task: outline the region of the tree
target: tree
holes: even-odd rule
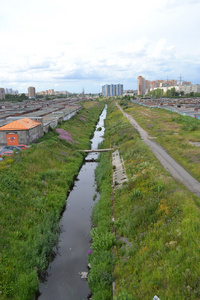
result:
[[[155,98],[159,98],[163,96],[163,94],[164,94],[162,89],[156,89],[152,91],[151,90],[151,95]]]
[[[24,94],[26,93],[22,93],[19,97],[22,99],[20,100],[27,100],[29,98]]]
[[[21,95],[17,95],[7,94],[5,95],[5,99],[8,101],[18,102],[19,100],[19,102],[25,100],[29,99],[28,98],[23,92]]]

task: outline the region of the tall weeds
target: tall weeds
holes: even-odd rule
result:
[[[53,255],[52,250],[57,241],[59,229],[59,220],[66,203],[67,194],[82,164],[84,157],[79,150],[89,148],[90,144],[89,140],[103,108],[103,103],[89,102],[85,102],[83,109],[75,116],[59,126],[68,131],[76,142],[72,143],[59,139],[55,130],[52,130],[40,140],[38,144],[32,145],[28,150],[22,151],[14,156],[13,159],[8,158],[0,163],[0,235],[0,299],[15,299],[24,300],[31,299],[38,288],[40,275],[44,272]],[[80,118],[83,116],[85,121]]]
[[[110,154],[106,153],[102,153],[100,156],[100,162],[96,170],[96,178],[99,190],[101,194],[99,201],[95,205],[93,209],[92,220],[94,227],[91,232],[91,236],[93,241],[92,246],[92,252],[89,257],[89,262],[91,266],[91,269],[89,273],[88,283],[91,290],[93,294],[92,299],[96,300],[103,299],[108,300],[112,298],[113,269],[114,259],[112,252],[112,248],[115,243],[115,235],[111,232],[112,218],[111,186],[111,167]]]
[[[200,214],[197,197],[191,193],[183,186],[171,178],[139,137],[136,131],[116,108],[110,103],[111,108],[106,123],[106,143],[118,146],[120,153],[123,157],[128,178],[128,184],[119,189],[115,189],[113,208],[114,221],[113,225],[116,233],[116,244],[113,248],[115,255],[114,279],[116,283],[115,300],[126,299],[152,299],[154,295],[158,295],[160,299],[175,299],[179,300],[186,299],[200,299],[199,281],[200,275],[199,240]]]

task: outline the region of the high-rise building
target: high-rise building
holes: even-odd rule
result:
[[[123,95],[123,85],[121,84],[117,84],[116,87],[116,96],[121,95]]]
[[[116,96],[123,95],[123,84],[119,84],[115,85],[113,84],[109,85],[107,84],[103,86],[102,87],[102,95],[105,97]]]
[[[116,86],[112,84],[110,86],[110,96],[112,96],[116,95]]]
[[[31,98],[35,98],[36,96],[35,87],[29,87],[28,90],[28,96],[31,100]]]
[[[4,88],[0,88],[0,97],[1,101],[3,99],[5,99],[5,89]]]
[[[12,89],[5,88],[5,94],[10,94],[14,95],[18,94],[18,90],[14,90],[11,88]]]
[[[106,84],[107,85],[102,86],[102,95],[105,97],[109,97],[110,95],[110,85]]]
[[[144,95],[146,90],[145,78],[141,77],[143,76],[138,76],[137,81],[137,85],[138,85],[137,87],[138,91],[138,95]]]
[[[162,80],[156,80],[152,81],[146,80],[142,76],[138,76],[137,80],[138,90],[138,95],[144,95],[151,91],[151,90],[164,87],[172,87],[177,86],[177,80],[166,80],[168,81]]]
[[[191,84],[192,83],[187,81],[184,81],[180,82],[180,85],[183,86],[190,86]]]

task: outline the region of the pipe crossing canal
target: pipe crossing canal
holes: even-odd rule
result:
[[[85,275],[84,272],[88,272],[88,251],[91,246],[91,241],[90,232],[92,227],[91,224],[91,213],[96,200],[98,201],[99,196],[94,200],[96,191],[95,174],[95,169],[97,166],[97,162],[91,162],[91,159],[97,160],[99,154],[94,152],[88,154],[76,180],[75,184],[66,201],[66,208],[63,214],[60,224],[61,231],[59,239],[57,254],[54,260],[48,267],[46,280],[40,284],[38,295],[36,299],[43,300],[85,300],[89,298],[90,291],[87,285],[87,280],[82,278],[80,274]],[[104,121],[106,117],[106,106],[105,106],[95,130],[93,138],[91,141],[91,149],[97,149],[99,143],[103,142],[104,128]],[[101,127],[101,131],[96,130]]]

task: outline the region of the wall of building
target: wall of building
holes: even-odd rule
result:
[[[152,90],[159,88],[163,88],[163,90],[166,86],[167,88],[177,86],[177,80],[166,80],[168,81],[162,80],[156,80],[152,81],[146,80],[142,76],[138,76],[137,81],[137,85],[138,95],[144,95],[151,91]]]
[[[35,98],[36,96],[35,87],[29,87],[28,90],[28,97],[31,98]]]
[[[137,85],[138,95],[144,95],[146,91],[146,84],[145,80],[142,76],[138,76]]]
[[[110,84],[111,85],[105,84],[107,85],[102,86],[102,95],[105,97],[116,96],[123,95],[123,84],[116,84],[118,85]]]
[[[27,145],[33,142],[34,142],[40,138],[44,135],[43,127],[41,123],[40,125],[37,126],[28,130],[11,131],[18,134],[19,145],[20,144],[27,144]],[[0,131],[0,145],[7,145],[6,135],[8,131]]]
[[[159,87],[159,89],[162,89],[166,94],[167,90],[169,90],[173,88],[178,92],[182,92],[183,90],[184,94],[189,94],[190,92],[199,93],[200,93],[200,84],[195,84],[197,85],[187,85],[183,86],[179,85],[173,86],[163,87]],[[154,88],[155,89],[150,89],[152,90],[156,89]]]
[[[137,80],[138,90],[137,88],[138,94],[139,95],[144,95],[153,90],[158,89],[158,88],[163,90],[165,92],[170,89],[174,87],[177,92],[179,92],[183,91],[185,95],[191,93],[189,92],[200,93],[200,84],[198,84],[192,85],[191,82],[185,81],[181,82],[178,86],[177,84],[177,80],[166,80],[168,81],[162,80],[157,80],[153,81],[145,80],[146,79],[141,76],[138,76]]]
[[[40,138],[44,135],[43,127],[41,123],[40,125],[37,126],[28,130],[28,135],[27,140],[29,140],[29,144],[30,143],[34,142]]]

